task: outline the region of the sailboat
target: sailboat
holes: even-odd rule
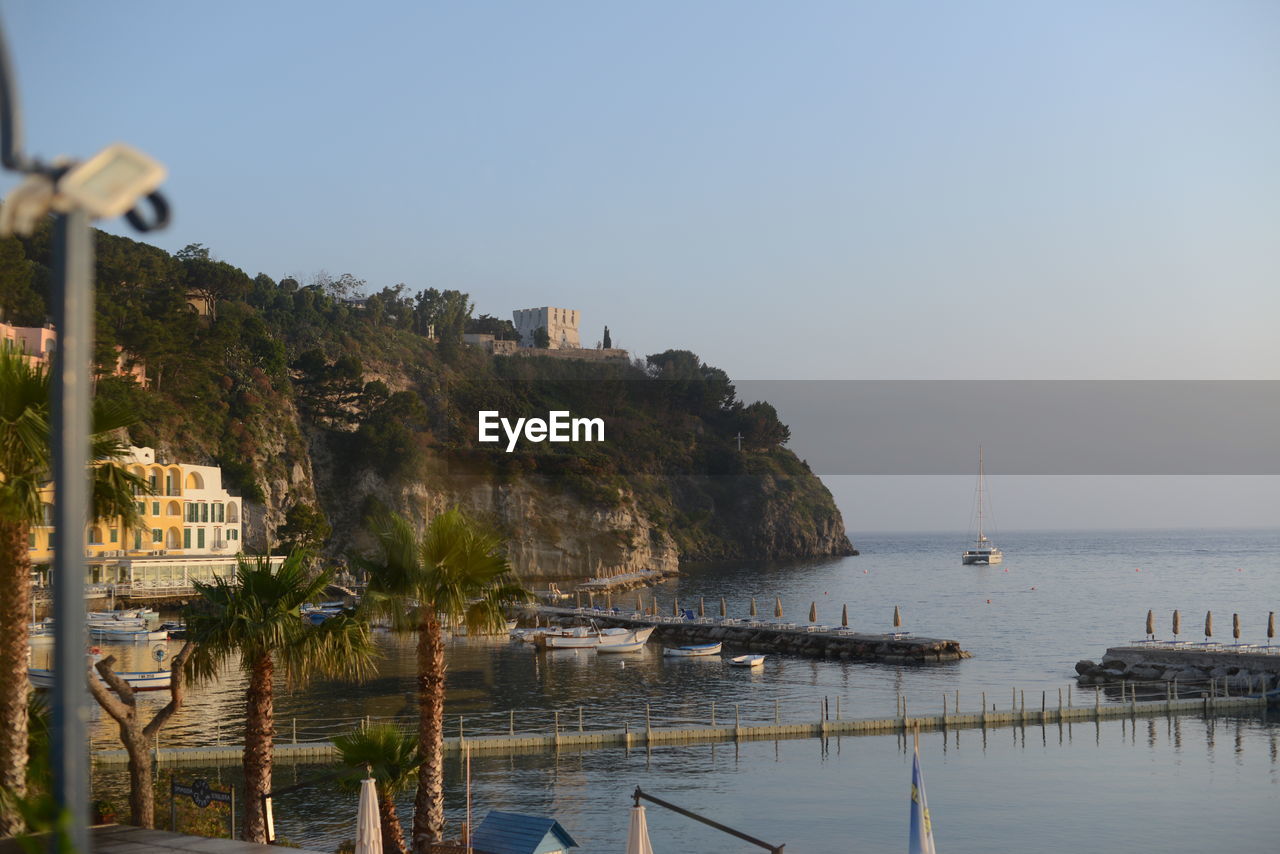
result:
[[[986,536],[984,530],[984,517],[987,501],[984,468],[983,453],[980,446],[976,504],[977,536],[974,546],[966,550],[962,556],[962,565],[993,565],[1003,562],[1003,554]]]

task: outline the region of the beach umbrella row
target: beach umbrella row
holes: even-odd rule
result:
[[[1242,634],[1242,626],[1239,613],[1232,613],[1232,634],[1234,639],[1239,640]],[[1269,641],[1276,637],[1276,629],[1275,612],[1269,612],[1267,626],[1266,635]],[[1207,639],[1213,636],[1213,616],[1211,610],[1206,612],[1204,624],[1204,635]],[[1175,609],[1172,618],[1172,633],[1175,638],[1181,633],[1181,618],[1180,611]],[[1146,631],[1148,636],[1154,637],[1155,632],[1153,611],[1149,610],[1146,622]]]

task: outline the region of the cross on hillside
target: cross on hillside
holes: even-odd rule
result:
[[[737,441],[737,449],[740,453],[741,449],[741,444],[743,437],[740,432],[734,437]]]

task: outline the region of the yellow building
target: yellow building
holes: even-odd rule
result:
[[[237,555],[242,553],[243,511],[242,500],[223,489],[220,467],[167,462],[151,448],[133,447],[119,465],[148,482],[153,494],[139,494],[137,504],[140,520],[138,526],[126,530],[117,519],[88,524],[83,541],[87,563],[86,584],[117,586],[118,591],[141,595],[191,587],[189,582],[234,574]],[[48,565],[53,561],[52,487],[45,497],[43,524],[32,528],[28,547],[32,565]]]

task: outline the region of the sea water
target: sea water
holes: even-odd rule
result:
[[[915,715],[955,710],[976,711],[982,699],[1005,710],[1016,695],[1032,709],[1070,695],[1077,705],[1094,702],[1074,681],[1074,662],[1143,636],[1148,608],[1156,612],[1158,637],[1169,637],[1172,610],[1181,610],[1184,639],[1201,640],[1206,610],[1215,613],[1215,638],[1230,637],[1232,613],[1240,613],[1245,641],[1264,642],[1268,610],[1280,610],[1280,531],[1005,532],[999,540],[1006,562],[990,567],[961,567],[964,534],[855,535],[861,556],[837,559],[696,567],[642,595],[663,609],[700,607],[716,617],[723,595],[729,616],[745,617],[754,596],[760,617],[772,620],[777,599],[786,620],[805,625],[811,605],[823,625],[839,625],[844,605],[855,630],[888,631],[897,606],[906,632],[958,640],[974,657],[957,663],[911,666],[769,657],[761,671],[726,667],[721,660],[664,660],[656,643],[640,654],[599,657],[588,650],[544,653],[494,637],[450,641],[446,731],[470,734],[610,727],[676,726],[740,720],[745,724],[818,720],[823,711],[845,717],[892,717],[901,699]],[[1274,850],[1280,802],[1279,726],[1263,716],[1128,720],[922,734],[920,748],[938,847],[947,852]],[[588,852],[622,851],[635,786],[793,852],[902,851],[906,843],[911,744],[896,735],[794,740],[471,757],[473,817],[496,808],[556,817]],[[382,635],[379,674],[361,685],[325,679],[292,692],[280,684],[276,705],[279,740],[327,739],[363,718],[413,715],[413,637]],[[274,805],[278,834],[307,847],[330,851],[353,834],[355,797],[323,783],[282,798]],[[218,683],[197,688],[162,737],[162,746],[239,742],[245,679],[230,671]],[[655,851],[739,852],[751,846],[652,805],[647,814]],[[453,758],[447,763],[448,815],[453,827],[465,819],[463,769]],[[321,776],[324,767],[277,763],[277,787]],[[123,801],[124,769],[98,766],[97,790]],[[96,746],[113,747],[114,726],[99,715],[93,726]],[[238,768],[182,770],[238,786]],[[143,669],[150,647],[118,649],[127,666]],[[636,592],[617,595],[613,604],[633,610]],[[410,819],[411,791],[402,798],[403,815]]]

